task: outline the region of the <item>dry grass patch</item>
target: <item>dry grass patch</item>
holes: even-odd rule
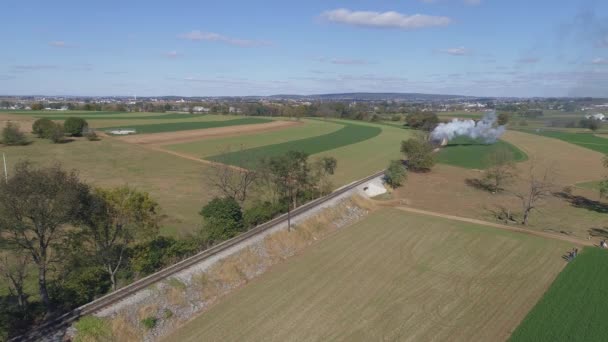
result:
[[[372,341],[409,339],[413,340],[490,341],[505,340],[542,294],[566,263],[560,256],[571,246],[565,243],[471,224],[410,214],[391,209],[377,211],[358,223],[320,242],[303,253],[276,266],[270,271],[233,294],[167,338],[172,341],[228,341],[259,340],[270,341],[323,340]]]

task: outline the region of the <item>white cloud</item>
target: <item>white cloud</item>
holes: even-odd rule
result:
[[[608,60],[607,58],[603,58],[599,57],[592,60],[592,64],[599,65],[608,65]]]
[[[415,29],[431,27],[439,27],[448,25],[453,21],[449,17],[441,16],[432,16],[419,14],[407,15],[392,11],[385,12],[363,11],[352,11],[348,9],[335,9],[337,10],[325,11],[319,16],[328,21],[347,25],[363,27],[384,28],[411,29]]]
[[[368,61],[363,59],[339,58],[329,58],[321,57],[317,59],[320,62],[327,63],[339,65],[365,65],[372,64]]]
[[[15,65],[12,67],[14,71],[18,71],[22,72],[24,71],[45,70],[58,69],[57,65],[37,64],[32,64],[30,65]]]
[[[483,0],[462,0],[463,3],[467,5],[474,6],[480,5],[482,1]],[[436,3],[442,1],[440,0],[420,0],[421,2],[431,4]]]
[[[75,45],[66,43],[65,41],[52,41],[48,43],[49,46],[59,48],[63,48],[76,47]]]
[[[217,33],[196,30],[183,34],[179,34],[178,38],[194,41],[204,41],[221,42],[236,46],[245,47],[266,46],[271,44],[270,42],[257,40],[239,39],[226,36]]]
[[[456,48],[451,48],[440,50],[440,52],[448,54],[454,56],[461,56],[468,55],[471,53],[470,50],[469,50],[464,47],[454,47]]]
[[[170,51],[166,53],[165,52],[165,56],[168,58],[169,58],[173,59],[178,57],[182,55],[176,51]]]
[[[527,57],[517,60],[518,65],[519,64],[535,64],[540,62],[541,60],[540,58],[534,57]]]

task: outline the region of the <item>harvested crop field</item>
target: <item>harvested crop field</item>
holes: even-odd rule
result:
[[[238,118],[240,119],[235,119],[223,121],[193,121],[185,122],[181,121],[166,123],[146,124],[115,127],[104,127],[101,129],[108,131],[114,129],[122,129],[127,128],[136,130],[138,134],[170,132],[190,130],[223,127],[230,126],[243,125],[267,123],[271,121],[270,119],[256,118]]]
[[[561,256],[570,244],[466,223],[408,213],[393,209],[383,209],[373,213],[364,220],[333,235],[253,281],[168,337],[166,341],[242,341],[342,340],[353,341],[404,340],[499,341],[507,338],[552,282],[565,264]]]
[[[512,336],[511,341],[532,341],[536,342],[571,341],[607,341],[608,327],[605,320],[608,315],[608,292],[605,287],[608,282],[608,252],[597,248],[585,248],[565,269],[558,277],[541,300],[528,315]]]
[[[145,134],[140,134],[121,137],[117,138],[126,142],[140,144],[154,144],[158,145],[177,144],[203,140],[205,139],[227,137],[244,134],[265,133],[283,129],[301,124],[301,122],[293,121],[273,121],[266,123],[231,126],[212,128],[185,131]]]

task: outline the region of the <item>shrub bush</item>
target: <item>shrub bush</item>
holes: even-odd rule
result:
[[[54,129],[56,125],[54,122],[49,119],[45,118],[42,118],[35,121],[32,127],[32,132],[40,138],[50,138],[50,136]]]
[[[250,208],[245,210],[244,215],[244,221],[247,228],[252,228],[256,226],[266,222],[270,220],[282,212],[282,208],[278,205],[274,205],[268,201],[262,202],[257,200]]]
[[[85,133],[85,137],[90,141],[96,141],[100,140],[98,136],[94,130],[89,130]]]
[[[84,119],[76,117],[71,117],[64,121],[64,129],[66,133],[67,134],[71,136],[77,136],[75,137],[82,136],[82,135],[88,127],[88,123]]]
[[[21,132],[18,125],[8,121],[7,126],[2,129],[2,141],[5,145],[14,146],[20,145],[24,145],[28,144],[25,134]]]
[[[394,160],[390,162],[390,163],[385,173],[385,180],[387,184],[393,188],[396,188],[401,186],[407,175],[406,170],[401,160]]]
[[[54,143],[63,143],[65,140],[65,134],[63,126],[59,124],[54,124],[54,126],[50,132],[49,133],[48,139],[49,139]]]
[[[103,319],[98,317],[92,316],[85,316],[76,322],[74,325],[77,331],[77,333],[74,339],[74,342],[101,341],[108,341],[112,340],[112,333],[108,323]]]
[[[147,317],[141,321],[142,325],[147,329],[150,330],[156,327],[158,320],[156,317]]]

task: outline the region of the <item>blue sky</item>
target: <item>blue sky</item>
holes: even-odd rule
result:
[[[486,96],[608,96],[608,1],[546,0],[367,0],[351,1],[316,0],[300,1],[204,1],[184,0],[162,1],[117,0],[95,1],[4,0],[0,34],[0,94],[95,95],[172,95],[191,96],[297,94],[366,91],[443,93]]]

